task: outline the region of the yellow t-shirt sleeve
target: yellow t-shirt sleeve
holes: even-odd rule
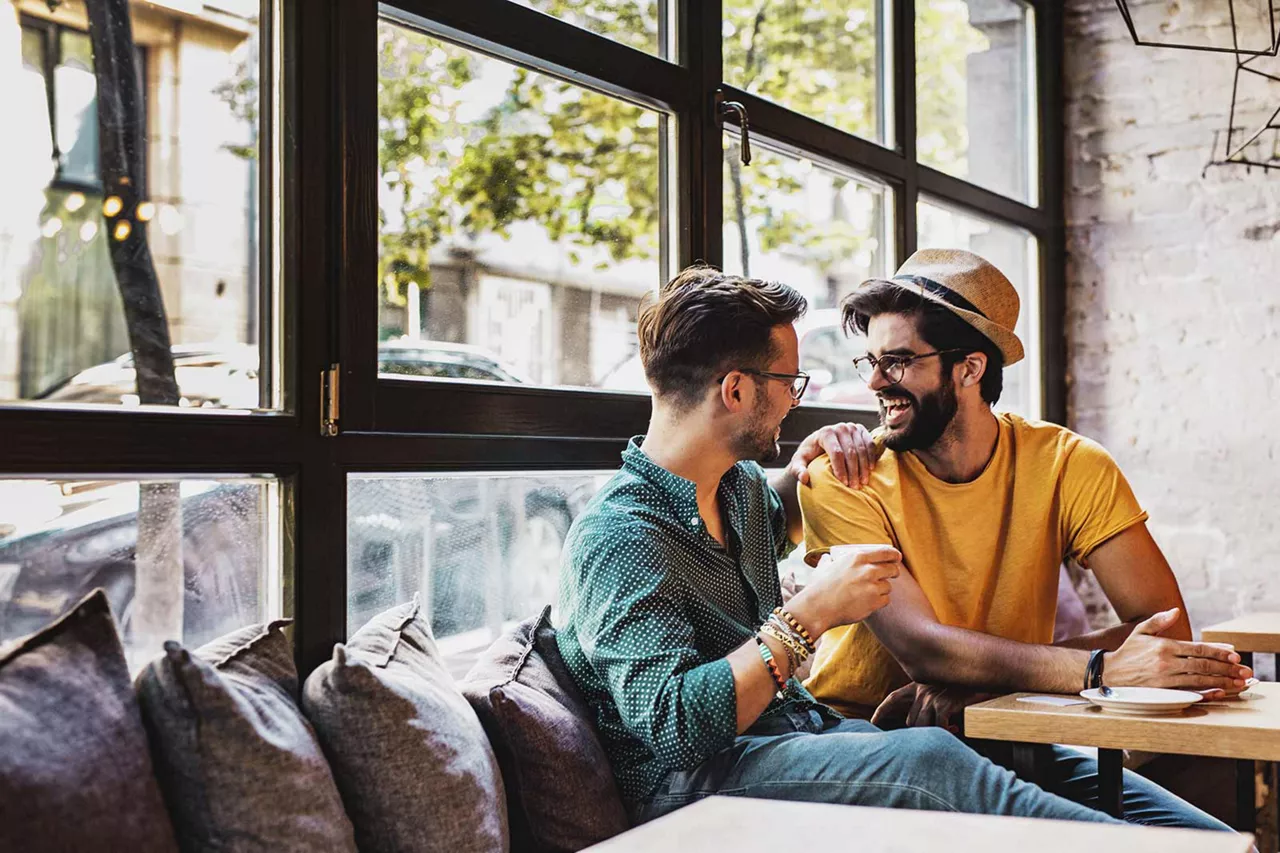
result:
[[[1087,438],[1081,437],[1069,451],[1062,475],[1063,522],[1067,556],[1085,565],[1090,553],[1103,543],[1132,526],[1146,521],[1148,516],[1139,504],[1127,480],[1112,457],[1102,446]]]
[[[803,519],[806,561],[812,564],[833,546],[843,544],[895,544],[891,526],[883,508],[873,495],[866,491],[850,488],[839,481],[831,470],[829,458],[825,454],[809,465],[810,483],[799,487],[798,493]]]

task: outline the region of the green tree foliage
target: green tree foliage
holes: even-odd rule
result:
[[[383,183],[380,278],[387,300],[401,304],[408,283],[430,287],[432,253],[485,232],[506,235],[516,222],[537,222],[552,240],[571,247],[606,246],[611,260],[655,258],[658,250],[660,148],[665,144],[657,112],[503,63],[390,23],[379,29],[379,149]],[[875,139],[879,134],[876,2],[863,0],[725,0],[724,65],[727,82],[842,129]],[[737,141],[726,135],[725,217],[743,235],[742,267],[749,271],[749,233],[765,251],[791,251],[822,270],[862,250],[867,239],[841,213],[842,177],[833,183],[831,207],[815,216],[805,205],[787,202],[807,190],[795,159],[765,151],[749,166],[739,165]],[[931,62],[949,66],[920,85],[921,109],[947,120],[939,147],[964,152],[964,56],[974,48],[966,14],[963,2],[922,1],[921,28],[934,43]],[[658,0],[523,0],[528,5],[641,50],[657,52],[659,39]]]

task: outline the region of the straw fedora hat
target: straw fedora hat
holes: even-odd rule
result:
[[[906,289],[945,307],[991,340],[1001,351],[1006,367],[1024,358],[1024,347],[1014,331],[1019,316],[1020,300],[1016,290],[1003,273],[985,259],[968,251],[952,249],[922,249],[911,255],[891,279],[871,279],[862,283],[861,288],[879,282]]]

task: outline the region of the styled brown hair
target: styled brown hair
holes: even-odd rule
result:
[[[920,337],[935,350],[962,350],[938,356],[945,374],[968,353],[981,352],[987,356],[987,366],[980,383],[981,396],[989,405],[994,405],[1002,394],[1004,358],[998,346],[979,331],[946,308],[910,289],[878,281],[859,288],[844,298],[842,305],[843,326],[849,334],[866,334],[871,318],[883,314],[896,314],[912,318]]]
[[[645,374],[655,393],[683,410],[698,404],[717,377],[731,370],[742,368],[765,369],[776,356],[771,339],[773,327],[791,323],[803,315],[808,305],[803,296],[785,284],[729,275],[705,264],[687,267],[659,290],[657,299],[642,305],[638,320],[640,354]]]

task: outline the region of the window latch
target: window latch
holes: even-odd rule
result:
[[[321,373],[321,435],[325,437],[334,437],[338,435],[339,429],[339,386],[340,364],[334,363]]]
[[[749,120],[746,108],[742,103],[737,101],[719,100],[717,108],[719,118],[723,121],[728,115],[735,115],[740,128],[741,140],[740,154],[742,165],[750,165],[751,158]]]

